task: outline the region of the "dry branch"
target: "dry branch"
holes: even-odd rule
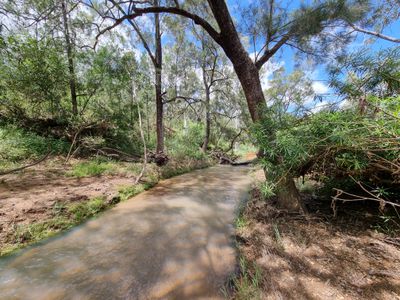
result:
[[[14,169],[1,172],[0,171],[0,176],[6,175],[12,173],[23,170],[24,169],[34,166],[42,162],[48,158],[49,156],[53,151],[49,151],[46,155],[39,159],[40,160],[34,161],[34,162],[24,166]]]

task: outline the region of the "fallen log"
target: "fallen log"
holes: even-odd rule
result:
[[[245,161],[240,162],[236,162],[231,159],[227,157],[221,156],[220,159],[219,163],[222,164],[229,164],[233,166],[238,166],[247,165],[252,163],[257,160],[256,159]]]
[[[33,162],[33,163],[20,167],[13,169],[1,172],[0,171],[0,176],[1,176],[13,173],[36,165],[42,162],[47,159],[52,152],[53,151],[49,151],[46,155],[38,160]]]
[[[257,160],[256,159],[252,159],[254,160],[250,160],[241,162],[235,162],[231,163],[231,165],[236,166],[248,165],[253,163]]]

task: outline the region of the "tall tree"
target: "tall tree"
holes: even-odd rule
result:
[[[72,112],[74,116],[78,116],[78,107],[76,87],[76,78],[74,62],[74,48],[73,44],[71,40],[69,20],[69,11],[67,7],[67,1],[63,0],[61,2],[61,7],[63,22],[63,32],[65,40],[65,45],[68,62],[69,78],[69,85],[71,98]]]
[[[4,3],[0,3],[0,11],[4,10],[10,22],[10,16],[14,16],[10,23],[23,28],[21,31],[34,31],[37,40],[53,38],[55,40],[63,36],[64,40],[64,50],[66,55],[69,73],[69,89],[70,95],[71,111],[74,116],[78,115],[78,111],[77,78],[75,68],[75,45],[73,35],[74,28],[71,23],[71,14],[78,8],[78,2],[73,0],[51,1],[40,0],[34,1],[23,0],[21,1],[4,1]],[[13,30],[13,28],[8,29]]]
[[[154,80],[156,111],[156,132],[157,136],[156,153],[160,153],[164,152],[164,126],[163,121],[164,117],[163,109],[164,111],[162,92],[162,66],[163,62],[162,47],[162,37],[160,17],[158,13],[154,13],[154,38],[153,42],[154,46],[154,51],[151,50],[151,44],[143,31],[141,30],[139,25],[134,20],[126,17],[130,14],[131,5],[125,6],[121,3],[115,0],[110,0],[111,4],[117,9],[116,13],[111,10],[107,10],[101,13],[101,17],[107,18],[107,14],[111,14],[112,18],[117,19],[122,15],[122,19],[127,19],[128,22],[137,34],[153,65],[155,75]],[[151,2],[154,7],[159,7],[159,0],[154,0]],[[93,8],[94,4],[89,5]]]
[[[275,55],[282,46],[290,42],[300,45],[311,37],[322,33],[326,25],[339,18],[344,11],[349,12],[344,2],[327,1],[319,2],[315,5],[310,7],[302,7],[290,14],[277,14],[278,10],[274,1],[270,0],[268,7],[262,17],[271,18],[267,24],[266,37],[260,55],[255,62],[251,59],[241,39],[225,0],[207,0],[208,6],[205,10],[210,9],[213,18],[219,30],[204,18],[180,6],[179,1],[174,1],[175,6],[150,6],[143,3],[130,2],[132,12],[119,19],[113,24],[101,30],[98,36],[114,28],[126,20],[132,20],[143,15],[164,13],[175,14],[190,19],[196,24],[202,27],[218,45],[220,45],[231,62],[243,89],[252,120],[257,123],[262,120],[266,107],[266,103],[260,80],[259,69]],[[300,201],[299,196],[292,179],[289,177],[282,181],[279,189],[283,194],[279,196],[283,205],[292,209],[298,209]],[[274,131],[272,127],[267,134],[270,139],[274,139]],[[274,162],[279,164],[279,158]]]

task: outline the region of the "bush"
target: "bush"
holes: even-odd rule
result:
[[[189,158],[200,159],[206,158],[204,154],[200,149],[203,142],[204,131],[202,125],[195,123],[189,123],[187,131],[183,130],[180,130],[174,134],[172,138],[166,141],[169,150],[169,154],[177,159]]]
[[[400,175],[398,171],[400,167],[400,142],[398,138],[400,134],[400,123],[395,116],[390,117],[387,112],[372,110],[362,114],[353,110],[331,112],[322,112],[300,121],[288,122],[289,126],[282,127],[277,132],[274,140],[264,134],[265,131],[262,124],[256,131],[257,138],[264,152],[265,158],[262,163],[275,183],[285,176],[297,177],[308,175],[313,179],[323,183],[324,188],[330,190],[329,196],[341,195],[337,200],[370,200],[382,203],[386,201],[396,201],[400,195],[400,189],[396,183],[400,182]],[[270,126],[270,121],[265,125]]]
[[[23,130],[11,125],[8,125],[0,127],[0,159],[6,161],[18,162],[18,161],[37,158],[46,154],[51,150],[55,154],[67,153],[69,145],[68,142],[47,137],[43,137],[33,133]]]

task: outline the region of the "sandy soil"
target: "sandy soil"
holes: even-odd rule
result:
[[[74,178],[65,176],[66,172],[71,169],[71,165],[64,166],[54,161],[50,163],[37,166],[19,173],[7,175],[0,178],[0,246],[7,240],[7,236],[12,233],[17,226],[23,224],[29,224],[51,218],[54,212],[54,208],[57,203],[61,203],[66,204],[72,202],[84,201],[95,197],[102,196],[109,200],[116,195],[119,189],[133,184],[135,179],[134,174],[122,174],[111,176],[104,176],[81,178]]]
[[[298,215],[290,215],[277,209],[270,203],[260,200],[259,194],[255,189],[253,199],[248,205],[244,213],[249,222],[245,227],[239,228],[237,234],[241,253],[246,259],[252,270],[253,274],[258,267],[261,272],[260,293],[257,298],[268,299],[400,299],[400,247],[395,245],[399,240],[374,231],[364,223],[348,219],[344,219],[333,221],[317,215],[313,215],[307,219]]]

